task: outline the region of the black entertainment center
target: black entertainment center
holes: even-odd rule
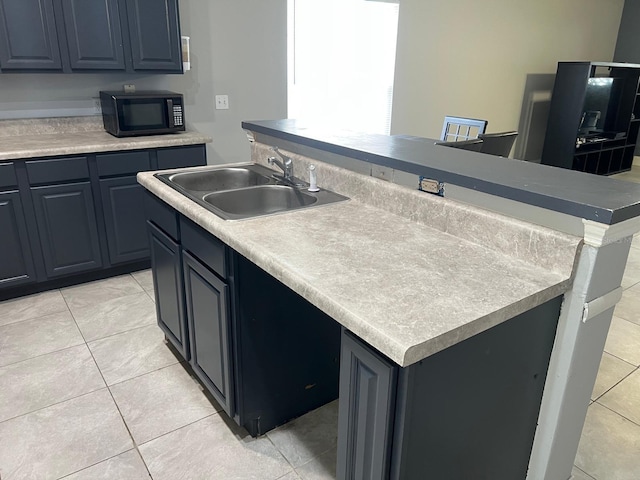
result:
[[[630,170],[640,127],[640,94],[639,89],[640,65],[623,63],[587,62],[559,62],[553,92],[541,163],[595,174],[608,175]]]

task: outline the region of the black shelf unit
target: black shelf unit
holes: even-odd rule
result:
[[[640,68],[639,64],[595,62],[559,62],[553,92],[541,163],[554,166],[600,175],[609,175],[631,170],[640,126],[640,92],[639,88]]]

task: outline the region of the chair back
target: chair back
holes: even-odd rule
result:
[[[479,152],[481,151],[483,140],[479,139],[469,139],[471,140],[451,141],[436,141],[435,145],[445,146],[455,148]]]
[[[480,151],[483,153],[500,156],[508,157],[518,134],[519,133],[516,131],[485,134],[478,135],[483,141],[482,147]]]
[[[451,116],[445,116],[445,118],[441,135],[440,140],[445,141],[457,141],[473,139],[484,133],[488,124],[488,120],[475,119]]]

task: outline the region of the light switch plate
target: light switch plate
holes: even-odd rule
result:
[[[215,108],[218,109],[229,109],[229,104],[228,95],[215,95]]]

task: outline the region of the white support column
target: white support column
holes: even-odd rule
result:
[[[576,268],[574,282],[571,290],[565,294],[544,391],[536,434],[529,465],[527,480],[565,480],[570,478],[582,431],[615,305],[621,296],[620,286],[633,234],[640,230],[640,218],[634,218],[612,226],[584,220],[584,245]]]

